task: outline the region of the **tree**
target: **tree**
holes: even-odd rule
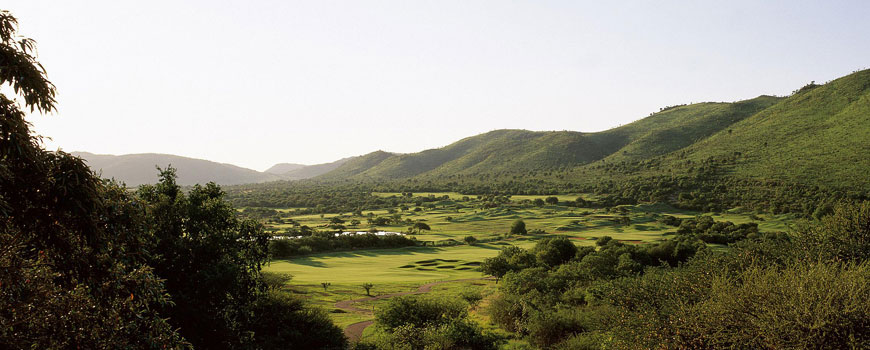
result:
[[[143,246],[148,245],[140,204],[123,188],[114,182],[102,182],[82,160],[63,152],[48,152],[41,148],[39,138],[31,134],[30,126],[19,106],[43,113],[55,111],[55,87],[47,79],[45,70],[36,58],[34,41],[18,35],[16,18],[6,11],[0,11],[0,86],[9,85],[13,97],[0,93],[0,348],[17,349],[182,348],[189,347],[157,310],[171,302],[160,279],[146,263]]]
[[[476,243],[477,239],[473,236],[469,236],[471,235],[464,237],[464,241],[469,245],[472,245]]]
[[[563,236],[552,238],[546,238],[538,242],[533,250],[539,262],[547,266],[553,267],[564,263],[574,258],[577,253],[577,248],[567,237]]]
[[[370,292],[371,288],[373,288],[374,285],[371,283],[365,283],[361,285],[365,290],[367,296],[371,296]]]
[[[431,230],[430,226],[428,224],[421,222],[415,222],[413,226],[409,227],[408,232],[411,234],[418,233],[422,231],[423,230]]]
[[[186,195],[176,183],[176,170],[170,167],[160,171],[160,181],[154,185],[142,185],[137,191],[138,196],[146,206],[153,245],[147,250],[160,253],[150,257],[150,264],[166,282],[168,291],[174,298],[174,305],[163,310],[173,325],[180,329],[185,338],[197,347],[214,348],[246,348],[247,337],[248,309],[256,301],[264,287],[261,281],[260,270],[268,258],[268,235],[264,233],[262,225],[251,219],[239,220],[234,209],[223,199],[224,193],[217,184],[196,185]]]
[[[324,291],[327,291],[328,287],[332,285],[331,284],[330,282],[321,282],[322,288],[323,286]]]
[[[545,201],[547,204],[554,205],[558,204],[559,201],[557,197],[553,196],[552,196],[545,198]]]
[[[514,246],[508,246],[500,251],[498,255],[494,257],[485,259],[481,264],[480,268],[483,273],[496,277],[496,282],[510,271],[518,271],[530,267],[535,266],[537,262],[535,255],[524,249]]]
[[[292,349],[320,349],[343,350],[347,348],[347,342],[341,328],[337,327],[323,310],[309,308],[300,300],[286,293],[272,291],[257,299],[252,305],[250,309],[252,316],[250,331],[255,335],[254,340],[249,344],[249,348],[267,350]]]
[[[535,198],[533,202],[535,206],[541,207],[545,205],[545,201],[544,200],[540,198]]]
[[[527,232],[525,223],[521,220],[517,220],[515,221],[514,221],[511,227],[510,232],[512,234],[526,234]]]

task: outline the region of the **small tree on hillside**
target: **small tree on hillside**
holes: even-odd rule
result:
[[[474,237],[469,235],[464,238],[464,241],[469,245],[473,245],[478,240]]]
[[[371,296],[370,291],[372,287],[373,289],[373,284],[371,283],[365,283],[361,286],[365,289],[366,293],[367,296]]]
[[[516,220],[512,225],[510,231],[511,234],[526,234],[527,232],[525,223],[521,220]]]
[[[545,201],[547,204],[554,205],[558,204],[559,201],[557,197],[553,196],[552,196],[545,198]]]
[[[322,288],[323,286],[324,291],[327,291],[328,287],[332,285],[331,284],[330,282],[321,282]]]

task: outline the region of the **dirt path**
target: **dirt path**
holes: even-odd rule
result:
[[[416,294],[430,293],[433,286],[445,283],[471,281],[478,280],[491,279],[491,277],[485,278],[475,278],[454,280],[450,280],[433,282],[421,285],[414,291],[387,294],[358,299],[340,301],[334,304],[335,308],[366,315],[372,315],[372,310],[360,308],[353,305],[354,303],[385,299],[400,296]],[[345,335],[351,343],[359,341],[364,330],[374,322],[373,319],[352,324],[346,327],[344,331]]]

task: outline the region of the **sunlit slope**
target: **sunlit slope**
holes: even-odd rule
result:
[[[727,156],[739,155],[736,162],[727,166],[728,175],[747,178],[781,180],[788,182],[839,188],[870,188],[870,92],[870,70],[864,70],[838,79],[823,85],[806,87],[796,94],[769,108],[764,110],[686,148],[683,156],[672,155],[666,158],[672,164],[686,160],[701,161],[710,157],[721,158]]]
[[[720,131],[727,131],[730,126],[779,102],[782,98],[770,96],[760,96],[753,99],[730,103],[701,103],[670,108],[630,124],[595,134],[595,136],[618,143],[621,148],[608,157],[607,161],[642,160],[676,151],[700,141]]]
[[[392,153],[381,151],[376,151],[360,156],[351,158],[340,165],[335,169],[320,176],[320,178],[327,179],[348,179],[359,175],[372,168],[377,166],[385,160],[395,155]]]
[[[728,127],[732,124],[776,103],[780,98],[762,96],[755,99],[733,103],[703,103],[671,108],[624,126],[598,133],[586,133],[571,131],[554,131],[498,130],[466,138],[444,147],[410,154],[372,153],[357,161],[350,162],[325,175],[320,179],[401,179],[418,177],[429,179],[469,175],[504,174],[528,171],[572,168],[606,158],[616,160],[637,160],[665,154],[685,147]]]

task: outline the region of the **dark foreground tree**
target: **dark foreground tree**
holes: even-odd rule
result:
[[[7,11],[0,11],[0,86],[9,86],[17,96],[10,97],[0,94],[0,349],[96,349],[121,348],[163,349],[188,347],[184,341],[156,311],[170,302],[161,282],[152,272],[141,253],[146,239],[141,207],[122,187],[101,182],[81,160],[62,152],[47,152],[40,147],[39,138],[30,133],[30,126],[19,106],[45,113],[55,110],[55,88],[46,78],[45,71],[36,60],[33,40],[18,37],[16,19]]]
[[[174,304],[164,310],[170,321],[194,346],[207,349],[294,348],[340,348],[346,345],[341,330],[320,312],[307,308],[275,288],[270,292],[259,271],[268,260],[268,236],[257,221],[237,219],[233,208],[223,199],[224,193],[214,182],[204,186],[196,185],[186,195],[176,183],[175,169],[162,170],[159,184],[141,186],[136,194],[147,204],[152,244],[149,250],[158,253],[151,257],[151,263],[161,277],[165,278],[168,291],[173,297]],[[263,323],[273,321],[281,323],[269,325]]]

